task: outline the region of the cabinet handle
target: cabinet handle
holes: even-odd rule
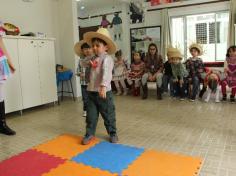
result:
[[[44,44],[44,42],[40,42],[43,44]]]
[[[31,41],[31,43],[34,43],[34,41]]]

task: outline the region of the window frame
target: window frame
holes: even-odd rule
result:
[[[215,19],[214,23],[216,24],[217,22],[217,15],[222,13],[226,13],[230,14],[229,10],[221,10],[219,11],[213,11],[209,12],[197,13],[181,15],[172,16],[170,17],[171,27],[171,36],[173,39],[173,31],[172,20],[176,18],[181,18],[183,19],[183,23],[184,29],[183,28],[184,44],[184,60],[187,60],[188,54],[188,49],[187,32],[188,32],[187,25],[187,16],[200,15],[214,14],[214,19]],[[215,24],[215,44],[214,42],[215,48],[215,55],[214,62],[220,62],[224,61],[224,59],[220,60],[217,60],[217,31],[218,33],[216,25]],[[207,29],[207,40],[209,40],[209,29]],[[206,26],[209,27],[209,24]]]

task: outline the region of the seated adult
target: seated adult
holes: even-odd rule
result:
[[[144,61],[145,63],[145,73],[142,78],[142,84],[143,94],[142,99],[147,99],[148,95],[148,88],[147,83],[148,81],[152,82],[156,82],[157,90],[157,99],[160,100],[162,99],[162,86],[163,68],[164,66],[162,56],[158,54],[158,49],[156,45],[157,44],[151,43],[148,48],[148,52],[146,56]]]

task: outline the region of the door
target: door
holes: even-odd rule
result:
[[[56,74],[55,65],[56,67],[55,60],[55,54],[54,41],[50,41],[42,40],[38,42],[39,64],[40,76],[41,92],[42,104],[50,103],[56,101],[57,101],[57,91],[56,78]]]
[[[6,113],[22,110],[22,97],[21,92],[20,73],[19,63],[18,54],[18,40],[16,39],[5,39],[7,38],[3,39],[5,45],[11,58],[15,68],[16,68],[16,70],[14,74],[7,80],[5,86],[4,85],[5,95],[5,99]]]
[[[19,39],[18,45],[19,51],[19,57],[21,82],[22,91],[23,107],[24,109],[40,105],[41,103],[40,85],[39,68],[38,51],[37,41],[25,39]]]

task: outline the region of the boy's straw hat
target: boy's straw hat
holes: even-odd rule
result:
[[[82,41],[77,42],[74,47],[74,49],[75,53],[79,56],[83,55],[82,54],[81,46],[84,44],[86,44],[86,41],[84,40],[80,40]]]
[[[84,34],[84,39],[91,47],[92,41],[93,38],[97,38],[102,40],[107,44],[108,48],[108,54],[113,54],[115,53],[117,49],[116,45],[113,41],[108,30],[105,28],[100,28],[95,32],[88,32]]]
[[[199,56],[203,55],[203,48],[200,44],[194,43],[190,45],[189,49],[191,52],[191,49],[196,48],[198,51],[199,49]]]
[[[172,58],[179,58],[181,61],[183,59],[183,55],[181,53],[177,48],[173,48],[169,54],[169,57]]]

